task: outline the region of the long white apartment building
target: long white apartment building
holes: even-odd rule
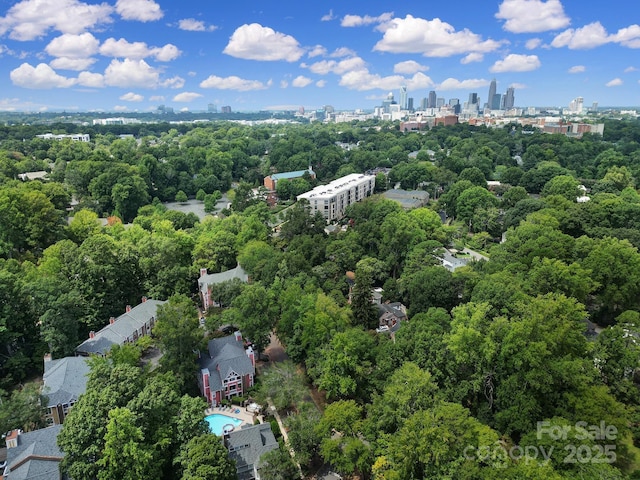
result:
[[[309,191],[297,196],[297,200],[305,199],[309,201],[312,216],[317,212],[321,212],[325,219],[330,222],[343,218],[346,208],[350,205],[365,198],[373,193],[375,185],[375,176],[362,174],[351,174],[335,180],[326,185],[320,185]]]

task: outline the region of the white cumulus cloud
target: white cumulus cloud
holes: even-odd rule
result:
[[[165,99],[165,97],[161,95],[150,96],[149,100],[153,102],[160,101],[164,101]]]
[[[267,89],[270,85],[270,83],[265,84],[259,81],[243,79],[237,76],[221,77],[212,75],[200,83],[200,88],[212,88],[224,90],[250,91],[255,90],[262,90]]]
[[[503,60],[497,60],[489,70],[494,73],[507,72],[521,72],[530,71],[538,69],[541,65],[539,58],[535,55],[508,54]]]
[[[72,34],[64,34],[51,40],[44,50],[49,54],[54,57],[83,58],[87,58],[97,53],[100,42],[90,33],[86,32],[78,35]]]
[[[539,47],[542,43],[542,39],[538,38],[534,38],[527,40],[525,44],[525,48],[529,50],[533,50]]]
[[[322,79],[320,80],[318,80],[315,85],[319,88],[324,88],[326,85],[326,80]]]
[[[84,71],[79,73],[77,80],[78,85],[95,88],[101,88],[105,86],[104,76],[101,74]]]
[[[363,16],[355,15],[345,15],[341,22],[341,27],[354,27],[385,23],[389,21],[393,18],[393,12],[386,12],[378,16],[371,16],[367,15]]]
[[[316,45],[309,50],[307,54],[308,57],[311,58],[318,56],[323,56],[327,54],[327,52],[326,48],[321,45]]]
[[[500,47],[503,42],[491,40],[483,40],[481,36],[466,29],[457,32],[454,27],[438,18],[427,20],[407,15],[405,19],[397,18],[390,21],[389,28],[385,31],[382,39],[375,44],[373,50],[377,51],[395,53],[417,53],[430,57],[446,57],[458,54],[464,54],[472,52],[484,53],[493,51]]]
[[[161,86],[170,88],[174,89],[178,89],[183,87],[185,83],[185,79],[179,76],[175,76],[170,78],[169,78],[161,82]]]
[[[204,95],[194,92],[181,92],[173,97],[173,101],[176,102],[190,102],[194,100],[203,96]]]
[[[586,67],[582,65],[577,65],[573,66],[568,69],[568,73],[574,74],[578,73],[582,73],[586,71]]]
[[[564,47],[571,49],[588,49],[598,47],[611,41],[607,32],[600,22],[595,22],[577,29],[567,29],[556,36],[551,43],[552,46],[557,48]]]
[[[364,69],[366,65],[365,61],[359,57],[352,57],[340,61],[330,60],[323,60],[310,65],[302,64],[301,68],[307,68],[312,72],[316,74],[325,75],[329,73],[333,73],[339,75],[341,75],[349,71]]]
[[[630,67],[625,68],[624,73],[628,73],[638,71],[638,68],[632,66],[628,66]]]
[[[460,60],[461,65],[462,64],[467,64],[475,62],[480,62],[484,60],[484,55],[481,53],[473,52],[468,54]]]
[[[429,67],[421,64],[413,60],[409,60],[401,62],[395,64],[393,69],[394,73],[403,74],[411,74],[423,71],[429,70]]]
[[[504,0],[500,5],[495,17],[501,20],[505,20],[503,27],[504,30],[514,33],[526,33],[541,32],[560,29],[570,25],[570,19],[565,13],[560,0]]]
[[[623,84],[623,80],[619,78],[615,78],[605,84],[605,86],[609,87],[613,87],[622,85]]]
[[[75,0],[58,0],[54,1],[34,0],[24,0],[16,3],[9,9],[4,17],[0,17],[0,37],[9,31],[9,37],[15,40],[24,41],[33,40],[43,36],[51,29],[62,33],[79,34],[91,28],[101,24],[110,23],[112,20],[110,16],[113,12],[113,7],[106,3],[96,4],[90,4]]]
[[[82,71],[87,69],[95,63],[96,59],[92,58],[78,58],[60,57],[52,60],[49,64],[52,68],[57,69],[78,71]]]
[[[213,25],[206,25],[204,21],[197,20],[193,18],[180,19],[178,23],[178,28],[182,30],[189,31],[213,31],[217,29],[217,26]]]
[[[10,72],[10,77],[14,85],[26,88],[35,89],[65,88],[73,86],[77,81],[75,79],[62,76],[58,74],[47,64],[41,63],[34,67],[28,63],[24,63]]]
[[[298,42],[294,37],[275,31],[269,27],[265,27],[257,23],[241,25],[235,30],[223,52],[224,53],[237,58],[267,61],[275,61],[282,60],[290,62],[297,61],[304,53]]]
[[[129,87],[143,87],[152,88],[158,85],[159,77],[159,73],[142,59],[138,60],[126,59],[120,61],[114,58],[104,72],[104,80],[106,85],[126,88]]]
[[[330,9],[329,13],[324,15],[321,17],[321,21],[330,21],[336,18],[333,13],[333,11],[334,10]]]
[[[395,75],[383,77],[377,74],[372,74],[366,69],[363,69],[346,72],[341,78],[339,84],[347,88],[360,91],[376,89],[380,89],[388,91],[396,89],[405,84],[409,90],[417,90],[432,87],[434,84],[431,78],[420,72],[416,73],[411,78],[406,78],[400,75]]]
[[[134,59],[141,59],[149,57],[154,57],[159,61],[171,61],[179,56],[181,52],[175,45],[167,44],[162,47],[150,47],[144,42],[129,42],[123,38],[117,40],[114,38],[109,38],[102,43],[99,49],[100,54],[108,57],[112,57]]]
[[[436,87],[440,90],[448,90],[471,89],[475,89],[487,86],[491,83],[487,80],[483,79],[473,79],[459,80],[451,77],[446,79]]]
[[[312,79],[301,75],[292,80],[292,87],[303,88],[307,86],[312,83]]]
[[[142,94],[137,94],[133,92],[129,92],[125,94],[124,94],[118,98],[121,100],[132,102],[140,102],[144,100],[144,96],[140,95]]]
[[[125,20],[134,20],[144,22],[153,21],[161,19],[164,14],[159,5],[152,0],[118,0],[115,7],[118,14]]]

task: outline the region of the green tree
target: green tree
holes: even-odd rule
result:
[[[300,473],[291,456],[285,447],[280,447],[263,454],[260,458],[258,471],[261,479],[266,480],[295,480],[300,478]]]
[[[283,362],[271,363],[262,373],[260,380],[260,394],[266,398],[270,398],[276,408],[280,410],[295,408],[302,402],[308,391],[303,375],[295,364],[288,360]]]
[[[579,183],[575,178],[569,175],[561,175],[554,177],[545,184],[540,195],[544,197],[554,195],[559,195],[571,201],[575,201],[580,194]]]
[[[180,202],[182,203],[187,202],[188,198],[185,192],[181,190],[180,190],[176,193],[175,200],[176,202]]]
[[[197,370],[197,358],[193,351],[198,347],[201,337],[201,332],[199,327],[197,310],[190,299],[184,295],[173,295],[168,302],[158,308],[156,325],[153,332],[159,338],[159,346],[163,353],[161,364],[165,371],[173,372],[182,389],[190,390],[194,388],[193,382],[194,374]]]
[[[228,452],[218,437],[210,434],[205,434],[193,438],[185,445],[178,458],[178,460],[183,470],[182,480],[232,480],[237,479],[235,463],[228,457]]]
[[[238,296],[232,302],[233,309],[237,312],[237,324],[241,329],[246,338],[250,339],[253,343],[255,348],[258,352],[263,351],[269,343],[269,335],[275,326],[276,322],[277,307],[273,297],[265,287],[258,283],[253,283],[246,286]]]

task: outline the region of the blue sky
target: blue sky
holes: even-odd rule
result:
[[[638,0],[581,1],[541,0],[376,1],[322,2],[279,0],[275,2],[190,0],[177,1],[159,0],[30,0],[14,1],[0,0],[0,110],[34,111],[57,110],[151,111],[162,103],[177,110],[205,110],[208,103],[231,106],[234,111],[294,108],[316,109],[328,104],[338,109],[373,109],[391,91],[397,96],[400,86],[405,84],[416,105],[433,89],[440,97],[465,99],[475,91],[485,103],[491,79],[496,77],[499,94],[514,86],[516,106],[566,106],[574,97],[583,96],[586,107],[596,101],[601,106],[640,106],[640,33]]]

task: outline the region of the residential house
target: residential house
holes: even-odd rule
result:
[[[452,272],[459,268],[466,266],[473,258],[470,256],[458,257],[458,251],[454,249],[445,249],[438,258],[443,266],[447,269]]]
[[[212,286],[237,278],[238,279],[245,283],[249,281],[249,276],[239,264],[235,268],[220,273],[208,274],[206,268],[200,269],[200,276],[198,280],[198,286],[203,307],[205,311],[214,306],[219,306],[212,296]]]
[[[379,315],[379,327],[388,327],[384,331],[395,332],[400,328],[401,323],[407,320],[407,311],[406,306],[399,302],[387,302],[385,303],[376,304]]]
[[[256,425],[245,427],[227,434],[224,439],[225,445],[229,451],[230,458],[236,462],[237,475],[239,480],[260,480],[260,457],[264,454],[280,447],[274,436],[269,423],[265,423]]]
[[[62,424],[70,409],[77,401],[79,396],[86,391],[87,377],[90,370],[87,357],[67,357],[55,360],[49,354],[44,357],[44,369],[42,394],[47,398],[47,410],[45,414],[47,425],[55,425]]]
[[[309,168],[305,170],[294,171],[290,172],[274,173],[264,178],[264,185],[267,190],[272,191],[276,191],[278,181],[284,179],[288,180],[292,180],[298,178],[302,178],[305,174],[309,174],[311,179],[316,179],[316,174],[310,165]]]
[[[208,342],[207,355],[200,355],[200,373],[198,380],[201,392],[211,406],[219,405],[225,399],[229,399],[234,396],[242,395],[254,384],[255,372],[255,356],[252,347],[245,345],[240,331],[236,331],[233,335],[213,339]]]
[[[14,430],[8,433],[6,438],[7,450],[7,459],[3,476],[9,480],[25,480],[29,479],[46,480],[62,480],[59,465],[63,458],[63,454],[56,442],[57,436],[62,429],[62,425],[55,425],[46,428],[25,433],[20,430]]]
[[[98,332],[90,331],[89,338],[79,345],[76,349],[76,354],[87,356],[93,354],[103,356],[107,354],[113,345],[122,345],[126,343],[133,343],[139,338],[150,334],[152,329],[155,324],[158,307],[166,302],[164,301],[154,300],[143,297],[141,303],[134,307],[127,306],[124,314],[116,318],[111,316],[108,324]]]

